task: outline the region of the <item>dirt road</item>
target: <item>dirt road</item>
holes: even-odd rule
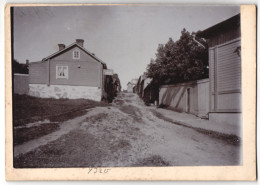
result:
[[[17,146],[14,149],[15,153],[14,164],[15,167],[93,167],[134,166],[194,166],[201,165],[205,166],[210,165],[240,165],[240,155],[241,146],[238,144],[231,143],[222,138],[214,137],[203,132],[199,132],[193,128],[188,128],[174,123],[160,116],[156,111],[156,107],[148,107],[144,105],[142,101],[136,94],[128,93],[120,93],[111,106],[90,109],[86,115],[70,120],[62,124],[59,130],[39,138]]]

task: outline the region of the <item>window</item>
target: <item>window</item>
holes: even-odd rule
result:
[[[68,66],[56,66],[56,79],[63,78],[68,79]]]
[[[73,53],[73,59],[80,59],[80,51],[78,50],[74,50]]]

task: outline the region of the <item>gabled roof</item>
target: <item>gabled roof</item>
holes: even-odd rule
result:
[[[72,44],[59,51],[56,52],[49,56],[42,59],[42,61],[45,61],[54,57],[64,52],[65,52],[75,46],[79,47],[80,49],[89,55],[93,58],[95,59],[104,65],[105,65],[107,64],[100,59],[94,55],[89,51],[75,42],[75,43]]]
[[[127,85],[131,84],[132,85],[136,85],[138,81],[138,79],[132,79],[131,81],[127,83]]]
[[[147,89],[145,88],[151,83],[153,79],[151,78],[145,78],[144,81],[143,89]]]
[[[132,79],[131,82],[133,85],[136,85],[138,81],[138,79]]]

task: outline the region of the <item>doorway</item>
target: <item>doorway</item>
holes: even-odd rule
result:
[[[186,111],[188,113],[190,113],[190,88],[187,88],[186,93],[187,98]]]

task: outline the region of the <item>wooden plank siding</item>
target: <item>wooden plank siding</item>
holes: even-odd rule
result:
[[[209,57],[210,79],[210,112],[241,112],[241,60],[239,55],[235,51],[241,44],[240,38],[238,38],[228,42],[209,48]]]
[[[46,84],[48,81],[48,76],[46,75],[48,72],[48,67],[47,62],[34,62],[36,63],[31,63],[29,66],[29,84]]]
[[[214,63],[215,59],[215,48],[211,48],[210,50],[209,48],[209,76],[210,82],[209,84],[210,88],[210,92],[209,96],[210,100],[210,106],[211,104],[210,110],[215,110],[215,95],[214,97],[215,89],[215,62]]]
[[[102,88],[103,72],[102,74],[103,68],[103,64],[98,61],[78,47],[74,46],[69,50],[49,59],[48,61],[35,62],[30,64],[30,72],[29,84],[33,84],[61,85],[83,86],[98,87]],[[56,78],[56,66],[68,66],[68,79],[64,78]],[[80,53],[80,59],[73,59],[73,51],[77,49]]]
[[[235,51],[240,45],[240,40],[237,40],[233,42],[219,47],[218,48],[218,54],[217,59],[218,57],[217,65],[218,71],[216,75],[217,75],[217,80],[218,92],[235,91],[233,90],[239,91],[241,88],[241,63],[240,58]]]
[[[14,83],[13,84],[14,94],[28,94],[29,90],[29,84],[28,86],[29,80],[29,75],[27,74],[20,74],[14,73],[13,78]]]
[[[78,47],[74,46],[69,50],[55,57],[50,60],[51,64],[50,69],[50,83],[54,85],[67,85],[82,86],[86,86],[101,87],[102,85],[102,71],[103,69],[102,64]],[[68,66],[68,79],[56,79],[56,67],[57,65],[66,66]],[[80,55],[80,59],[73,59],[73,51],[75,50],[79,51]]]
[[[207,117],[207,115],[209,111],[209,79],[205,79],[201,80],[190,82],[176,84],[168,85],[164,85],[160,86],[159,93],[159,105],[163,107],[166,107],[175,111],[180,112],[185,112],[193,114],[200,117]]]
[[[59,60],[50,60],[50,84],[53,85],[67,85],[82,86],[86,86],[101,87],[101,74],[100,76],[101,70],[101,66],[102,64],[97,62],[79,61]],[[64,79],[60,78],[56,79],[56,66],[68,66],[68,79]]]
[[[64,52],[63,52],[56,56],[50,59],[57,60],[63,60],[78,61],[82,61],[95,62],[99,62],[91,56],[89,55],[80,48],[76,46],[75,46],[70,49]],[[74,50],[78,50],[80,55],[80,58],[78,59],[73,59],[73,52]]]
[[[239,30],[239,25],[235,27],[233,27],[227,30],[223,33],[217,34],[209,39],[208,42],[209,47],[211,47],[225,43],[231,40],[233,40],[239,37],[240,37],[241,33],[240,28]]]

